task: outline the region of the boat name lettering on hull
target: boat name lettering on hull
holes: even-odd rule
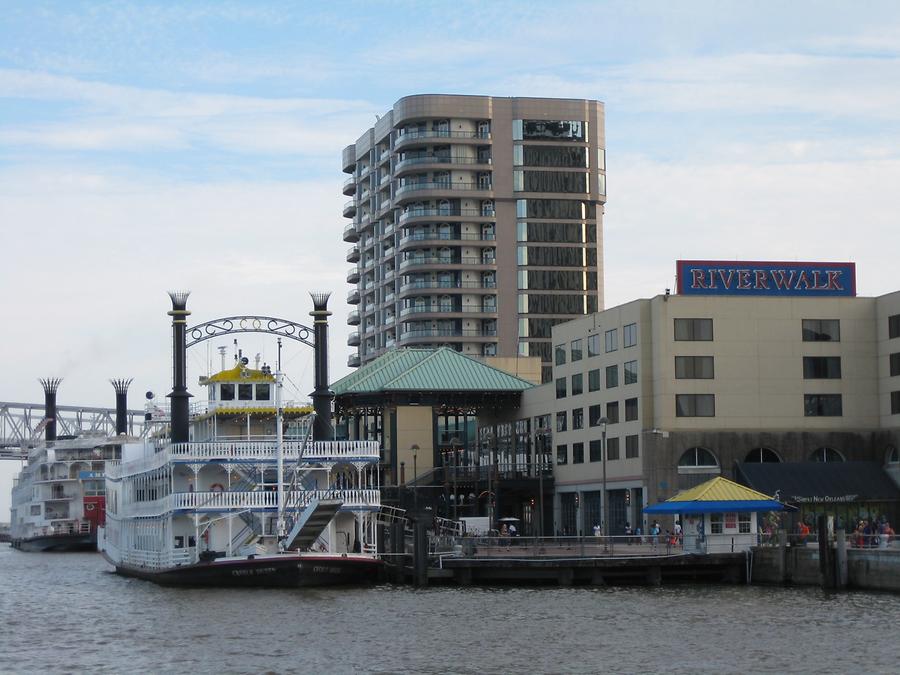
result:
[[[272,574],[276,572],[276,568],[272,567],[265,567],[267,568],[245,569],[232,570],[232,576],[247,576],[268,574]]]

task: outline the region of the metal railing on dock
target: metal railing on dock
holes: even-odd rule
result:
[[[617,557],[624,558],[680,555],[684,553],[681,539],[673,536],[602,536],[562,537],[461,536],[433,535],[429,538],[429,554],[439,559],[445,556],[494,559],[507,558],[598,558]]]

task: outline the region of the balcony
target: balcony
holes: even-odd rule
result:
[[[400,250],[411,247],[411,245],[417,245],[421,246],[427,242],[433,242],[437,244],[448,242],[495,242],[495,235],[493,232],[487,233],[469,233],[441,232],[431,231],[429,232],[415,232],[401,237],[399,242]]]
[[[356,212],[356,204],[355,200],[350,200],[344,204],[342,213],[344,217],[353,217]]]
[[[347,283],[353,284],[357,284],[360,278],[360,274],[358,268],[354,267],[349,270],[347,274],[346,279]]]
[[[351,310],[348,314],[347,321],[348,325],[355,326],[360,324],[360,315],[358,310]]]
[[[496,258],[468,257],[452,256],[430,256],[416,257],[401,261],[399,269],[402,271],[411,268],[423,266],[447,266],[466,265],[488,267],[494,267],[496,263]]]
[[[443,144],[448,140],[467,144],[476,143],[490,143],[491,135],[489,131],[463,131],[441,130],[411,130],[403,131],[397,130],[395,137],[395,152],[401,148],[413,145],[432,143],[436,140]]]
[[[356,191],[356,181],[355,177],[351,177],[344,181],[342,187],[342,191],[344,195],[353,195]]]
[[[436,281],[428,280],[426,281],[412,281],[401,284],[400,293],[417,292],[426,289],[439,289],[443,291],[464,290],[468,291],[473,290],[480,290],[496,292],[496,281],[462,281],[454,280],[446,281],[438,280]]]
[[[348,249],[346,256],[346,261],[350,263],[354,263],[359,261],[360,257],[360,252],[358,246],[353,246]]]
[[[358,289],[352,289],[348,292],[347,299],[348,304],[359,304],[360,300],[360,295]]]
[[[401,334],[400,341],[404,343],[419,340],[435,340],[439,341],[448,338],[469,338],[474,339],[485,338],[496,339],[496,329],[479,329],[443,328],[429,328],[427,329],[417,329],[405,331]]]
[[[496,314],[496,306],[473,306],[457,307],[436,304],[432,305],[421,305],[403,308],[400,313],[401,318],[412,315],[435,314],[471,314],[475,313],[480,314]]]
[[[425,208],[409,209],[401,213],[398,222],[402,224],[410,220],[417,219],[445,219],[449,218],[458,219],[468,219],[491,220],[495,219],[495,211],[493,208],[485,209],[461,208],[457,207],[445,207],[443,208]]]
[[[360,334],[358,331],[354,331],[350,333],[349,332],[347,340],[347,345],[352,347],[360,345]]]
[[[491,158],[466,157],[462,157],[442,155],[426,154],[406,158],[397,162],[394,168],[395,174],[401,173],[406,169],[415,168],[422,171],[427,165],[442,166],[476,166],[491,167]]]
[[[359,240],[359,235],[354,224],[350,223],[344,227],[343,232],[343,241],[350,243],[355,242]]]
[[[426,182],[407,183],[398,187],[395,193],[397,197],[415,192],[426,191],[447,192],[445,191],[462,192],[480,192],[489,193],[493,190],[491,181],[469,182],[437,181],[424,181]]]
[[[361,362],[358,354],[352,354],[348,357],[348,361],[347,363],[348,367],[355,368],[359,367]]]

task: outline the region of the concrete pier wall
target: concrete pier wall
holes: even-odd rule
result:
[[[766,547],[753,549],[752,583],[772,584],[822,585],[818,550],[811,547]],[[847,549],[848,567],[847,586],[851,588],[900,592],[900,550],[892,549]]]

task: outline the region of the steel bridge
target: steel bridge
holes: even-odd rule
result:
[[[45,425],[45,408],[43,403],[0,402],[0,459],[27,459],[27,447],[39,440]],[[57,429],[60,436],[73,436],[86,433],[111,436],[116,433],[115,408],[111,408],[57,405]],[[130,436],[143,437],[149,429],[149,425],[144,424],[145,411],[141,410],[127,410],[127,432]]]

